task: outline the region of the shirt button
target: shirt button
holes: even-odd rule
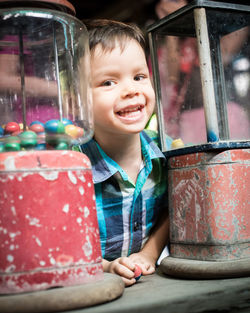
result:
[[[138,222],[135,222],[134,225],[134,229],[133,227],[134,231],[137,231],[139,227],[139,226]]]

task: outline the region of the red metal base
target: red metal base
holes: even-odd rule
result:
[[[177,258],[208,261],[230,261],[250,258],[250,212],[249,208],[250,198],[250,173],[249,169],[250,161],[250,149],[240,149],[217,152],[197,153],[169,158],[169,198],[170,220],[170,257]]]
[[[75,285],[102,279],[103,275],[101,252],[91,168],[89,160],[85,155],[74,151],[27,151],[23,152],[12,152],[0,154],[0,293],[16,293],[44,289],[56,286],[64,286]]]

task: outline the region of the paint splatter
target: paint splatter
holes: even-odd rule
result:
[[[63,212],[67,214],[69,211],[69,204],[65,204],[62,210]]]

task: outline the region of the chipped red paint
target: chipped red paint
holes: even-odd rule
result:
[[[197,153],[169,158],[169,198],[170,220],[170,253],[172,257],[186,258],[188,259],[213,261],[220,260],[232,260],[250,257],[250,173],[249,169],[250,161],[250,149],[229,150],[223,152]]]
[[[74,285],[102,279],[103,274],[101,252],[91,168],[89,159],[83,154],[73,151],[27,151],[23,152],[12,152],[0,154],[0,293],[15,293],[49,288],[55,286],[63,286]]]

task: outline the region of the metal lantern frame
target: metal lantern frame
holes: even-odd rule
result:
[[[227,101],[225,81],[220,46],[220,37],[250,25],[250,6],[239,4],[201,0],[196,0],[185,6],[148,27],[149,42],[157,107],[159,132],[162,150],[168,160],[168,202],[170,222],[170,255],[163,259],[160,266],[163,272],[169,275],[188,278],[218,278],[248,276],[250,272],[250,238],[249,223],[250,219],[249,204],[249,187],[250,179],[249,170],[250,140],[230,140],[227,109]],[[200,71],[207,137],[207,143],[177,148],[167,151],[165,140],[165,134],[160,77],[160,73],[158,65],[157,36],[197,37],[200,66]]]
[[[166,152],[164,122],[162,110],[162,101],[160,79],[157,54],[157,35],[167,35],[185,37],[185,36],[197,38],[198,49],[200,61],[200,68],[205,116],[207,136],[207,143],[198,145],[192,147],[192,151],[198,151],[214,149],[249,147],[250,143],[249,140],[239,140],[241,141],[230,140],[227,111],[227,105],[225,81],[221,57],[220,44],[220,38],[225,35],[249,25],[250,25],[250,6],[223,2],[219,2],[203,0],[196,0],[169,15],[148,27],[149,44],[152,63],[153,76],[156,95],[157,111],[158,115],[160,139],[163,152]],[[185,154],[191,148],[186,148],[168,152],[172,155]],[[237,18],[240,14],[242,18]],[[218,27],[213,26],[218,24]]]

